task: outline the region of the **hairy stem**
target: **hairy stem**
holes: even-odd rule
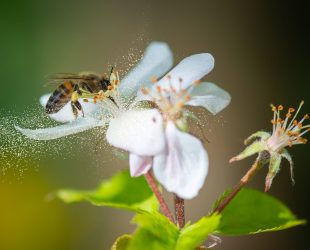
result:
[[[176,195],[174,197],[175,211],[175,215],[177,223],[177,224],[181,230],[185,225],[185,212],[184,199],[181,198]]]
[[[160,207],[163,213],[171,222],[175,223],[173,216],[172,216],[170,211],[162,195],[159,190],[153,177],[151,173],[149,172],[145,174],[145,177],[149,185],[157,199],[160,205]]]
[[[233,199],[239,192],[253,177],[261,167],[262,166],[261,161],[262,160],[258,157],[252,166],[247,172],[241,179],[238,184],[234,187],[229,195],[223,199],[219,205],[218,205],[214,211],[215,212],[221,213],[224,209]]]

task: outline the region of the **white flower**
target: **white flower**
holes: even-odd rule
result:
[[[230,101],[230,94],[211,83],[199,83],[199,80],[211,71],[214,65],[214,60],[212,56],[206,53],[189,56],[183,60],[163,78],[148,90],[144,88],[138,95],[136,101],[147,100],[153,101],[159,109],[139,111],[135,111],[135,114],[124,114],[111,121],[107,133],[107,140],[112,145],[126,150],[130,152],[130,170],[132,176],[139,176],[148,172],[152,166],[154,173],[158,181],[170,192],[175,192],[180,198],[190,199],[196,196],[203,185],[208,172],[208,156],[201,141],[188,133],[186,133],[186,112],[184,109],[184,105],[201,106],[216,114],[227,106]]]
[[[87,102],[80,101],[84,111],[84,117],[75,118],[69,103],[62,108],[59,112],[49,115],[52,119],[65,124],[54,127],[39,129],[27,129],[16,126],[16,129],[29,138],[37,140],[51,140],[77,133],[97,127],[101,127],[108,123],[112,119],[119,116],[127,110],[131,109],[134,104],[132,101],[142,84],[146,85],[151,84],[151,77],[155,75],[162,75],[168,71],[171,67],[173,62],[173,58],[172,53],[169,47],[166,43],[158,42],[152,42],[147,48],[142,59],[132,71],[122,79],[118,89],[116,89],[113,97],[117,105],[114,104],[110,99],[106,98],[101,102],[95,104],[91,101]],[[50,93],[41,97],[40,102],[43,106],[45,106],[50,95]]]
[[[277,107],[271,105],[274,115],[271,121],[273,125],[273,129],[272,133],[261,131],[255,133],[245,140],[245,145],[247,145],[244,151],[230,160],[230,162],[238,161],[255,154],[258,153],[257,163],[261,163],[258,165],[261,166],[269,162],[269,171],[266,177],[265,186],[265,191],[269,190],[274,178],[279,171],[282,158],[287,159],[290,164],[291,178],[294,184],[293,173],[293,162],[291,156],[285,148],[298,144],[305,144],[308,140],[302,137],[302,136],[308,132],[310,125],[303,125],[304,121],[310,117],[307,114],[298,122],[296,118],[304,102],[302,101],[299,106],[299,107],[292,119],[292,113],[296,111],[292,108],[289,108],[284,120],[281,120],[280,113],[283,109],[282,104]]]
[[[228,105],[230,101],[229,94],[212,83],[198,83],[199,80],[211,71],[214,65],[214,58],[207,53],[190,56],[179,63],[172,71],[151,87],[148,95],[143,94],[144,90],[137,93],[142,84],[146,87],[151,86],[150,80],[152,76],[162,76],[172,65],[172,53],[166,44],[157,42],[152,44],[148,47],[142,60],[133,71],[123,79],[113,95],[116,105],[110,99],[106,98],[96,105],[90,102],[83,102],[84,118],[74,119],[69,103],[57,113],[49,116],[54,120],[66,123],[57,127],[33,130],[16,127],[21,133],[30,138],[38,140],[50,140],[77,133],[96,127],[101,127],[108,123],[107,139],[110,144],[130,152],[130,169],[132,176],[138,176],[145,173],[153,166],[154,172],[158,180],[167,190],[175,193],[184,198],[190,198],[195,197],[203,184],[208,171],[208,155],[199,139],[179,129],[184,129],[184,120],[185,116],[184,105],[201,106],[216,114]],[[150,99],[157,104],[158,109],[138,110],[134,109],[139,102]],[[41,97],[41,104],[45,105],[48,98],[48,95]]]

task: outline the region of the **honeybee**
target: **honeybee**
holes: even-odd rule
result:
[[[113,67],[112,67],[109,78],[107,75],[102,75],[91,73],[84,73],[74,74],[68,73],[58,74],[47,76],[50,80],[49,84],[57,84],[58,86],[49,98],[45,107],[45,112],[48,114],[52,114],[56,113],[62,109],[68,102],[71,102],[71,106],[74,116],[77,118],[79,111],[80,111],[84,117],[84,112],[81,104],[78,100],[82,98],[85,102],[88,102],[88,98],[92,98],[95,104],[98,98],[108,98],[115,103],[113,97],[113,91],[117,86],[119,82],[118,72],[115,73]]]

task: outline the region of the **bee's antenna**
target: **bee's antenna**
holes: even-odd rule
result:
[[[114,70],[114,66],[111,67],[110,76],[112,74]]]

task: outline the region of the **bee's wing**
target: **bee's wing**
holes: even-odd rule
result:
[[[62,84],[62,82],[63,84],[65,80],[63,79],[52,79],[50,80],[43,84],[45,85],[42,86],[47,87],[52,86],[56,87]]]
[[[101,78],[100,75],[93,73],[87,72],[83,72],[78,74],[66,73],[61,73],[48,75],[47,78],[53,80],[97,80]]]
[[[70,81],[76,84],[77,83],[81,81],[88,82],[90,83],[91,82],[100,80],[100,76],[96,74],[84,72],[79,74],[65,73],[52,74],[45,77],[50,80],[48,82],[43,85],[46,86],[58,86],[65,82],[66,81]]]

